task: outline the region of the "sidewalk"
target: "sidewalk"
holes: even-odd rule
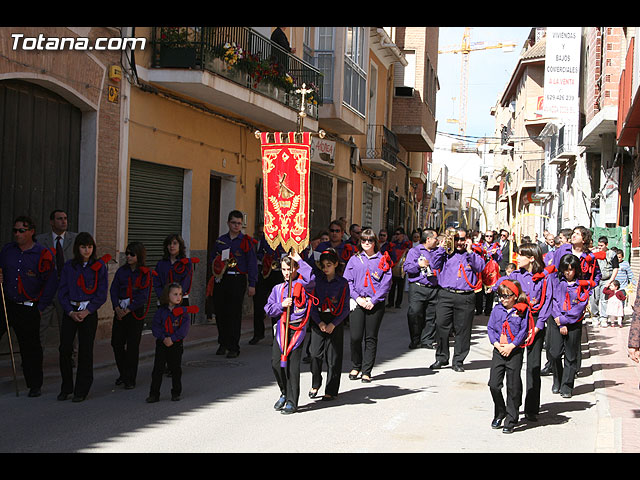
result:
[[[630,316],[626,316],[623,327],[592,327],[590,323],[586,327],[589,354],[592,358],[593,385],[596,393],[599,424],[599,445],[608,445],[607,451],[621,453],[640,453],[640,366],[631,361],[627,355],[627,344],[629,332]]]

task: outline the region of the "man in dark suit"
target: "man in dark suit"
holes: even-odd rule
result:
[[[59,279],[63,264],[67,261],[73,258],[73,247],[77,233],[67,231],[68,225],[68,218],[66,212],[60,209],[56,209],[50,213],[50,219],[51,231],[36,235],[36,242],[48,248],[54,248],[56,251],[55,261],[56,267],[56,273]],[[60,323],[62,319],[62,308],[58,300],[57,291],[52,303],[41,313],[41,336],[43,336],[49,327],[56,327],[54,331],[59,331]]]
[[[501,249],[502,253],[502,258],[499,262],[500,271],[500,275],[503,276],[506,274],[506,266],[512,262],[510,255],[510,246],[509,233],[506,229],[501,229],[500,232],[499,245]],[[513,250],[516,253],[516,246],[514,243]]]

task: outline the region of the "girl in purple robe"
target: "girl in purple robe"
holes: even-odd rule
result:
[[[300,363],[302,351],[302,345],[314,298],[311,294],[315,285],[315,276],[310,266],[295,252],[291,255],[283,258],[281,262],[281,270],[284,281],[273,288],[264,308],[267,316],[279,318],[274,326],[274,339],[272,351],[272,368],[282,395],[273,407],[285,415],[297,412],[300,389]],[[289,279],[292,275],[291,292],[289,290]],[[287,311],[288,307],[291,312],[287,323]]]

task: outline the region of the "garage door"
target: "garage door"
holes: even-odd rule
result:
[[[49,219],[50,212],[55,209],[64,209],[68,215],[70,231],[77,231],[80,152],[81,112],[62,97],[42,87],[27,82],[9,80],[0,82],[0,205],[0,243],[12,240],[11,230],[13,219],[19,215],[28,215],[35,221],[37,233],[50,230]]]
[[[128,243],[136,241],[142,242],[145,246],[147,251],[147,266],[154,268],[163,255],[163,242],[168,235],[176,233],[182,234],[182,221],[184,170],[183,169],[132,159],[130,167],[128,232]],[[146,318],[147,325],[151,322],[157,301],[157,297],[153,293],[149,312]]]

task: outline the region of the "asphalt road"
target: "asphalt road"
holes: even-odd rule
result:
[[[486,317],[475,317],[471,351],[462,374],[448,368],[432,372],[427,368],[434,360],[434,350],[408,350],[406,307],[386,311],[380,334],[378,356],[371,384],[349,380],[349,330],[345,330],[345,359],[339,397],[333,403],[307,397],[312,380],[308,365],[302,365],[300,410],[292,415],[282,415],[272,408],[279,395],[270,366],[270,339],[253,346],[245,345],[250,335],[243,338],[241,355],[234,360],[215,355],[215,343],[186,346],[183,361],[183,396],[181,401],[170,402],[170,378],[164,378],[160,403],[146,404],[152,364],[150,357],[141,359],[137,388],[128,391],[114,385],[115,367],[97,368],[90,397],[82,403],[56,401],[57,387],[49,386],[40,398],[27,398],[26,391],[16,398],[10,378],[0,383],[0,410],[12,413],[3,417],[3,431],[12,433],[0,435],[0,452],[166,452],[169,444],[180,452],[327,452],[331,453],[416,452],[518,452],[541,453],[573,452],[586,453],[603,451],[594,376],[591,368],[588,348],[584,345],[581,375],[576,381],[573,398],[565,399],[551,393],[551,377],[542,377],[542,411],[536,423],[522,419],[511,436],[490,428],[494,407],[487,385],[492,348],[486,336]]]

